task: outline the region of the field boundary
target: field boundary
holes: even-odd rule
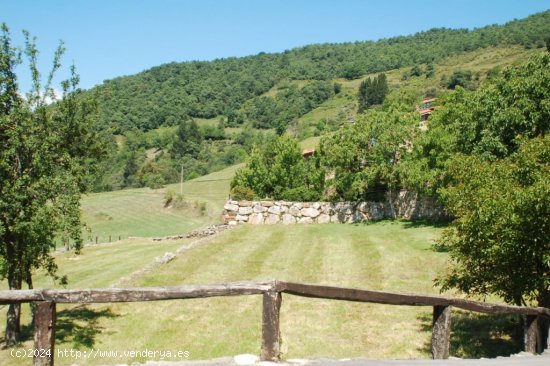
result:
[[[173,252],[167,252],[162,256],[156,257],[154,260],[143,267],[133,272],[126,276],[122,277],[111,286],[113,288],[123,286],[126,284],[130,283],[137,278],[150,272],[159,266],[166,264],[190,249],[203,245],[219,235],[222,232],[231,229],[233,226],[227,226],[223,228],[223,230],[214,232],[207,236],[201,237],[189,243],[183,245]],[[163,239],[151,239],[155,241],[172,240],[171,236]],[[191,233],[199,231],[202,229],[198,229],[191,232]],[[187,236],[181,236],[181,239],[185,238]],[[210,225],[206,228],[212,227]]]
[[[433,306],[431,354],[433,359],[447,359],[449,355],[452,307],[483,313],[500,314],[512,314],[525,316],[524,339],[525,352],[542,353],[548,346],[546,338],[550,309],[541,307],[528,307],[489,303],[463,299],[431,295],[411,294],[289,282],[274,280],[267,281],[248,281],[206,285],[191,285],[168,287],[88,289],[76,290],[52,290],[44,289],[0,291],[0,304],[36,302],[34,349],[51,350],[34,358],[34,365],[53,365],[56,321],[56,303],[98,303],[135,302],[247,295],[263,295],[261,361],[279,361],[281,338],[279,323],[282,293],[306,297],[405,306]]]

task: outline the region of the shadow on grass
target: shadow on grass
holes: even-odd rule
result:
[[[101,333],[103,328],[99,324],[100,318],[113,318],[119,316],[112,312],[110,308],[102,309],[94,309],[84,305],[80,305],[72,308],[62,310],[57,312],[56,331],[56,342],[71,342],[74,348],[89,348],[93,347],[97,336]],[[20,344],[27,341],[32,341],[34,337],[34,324],[31,322],[25,324],[21,324],[18,342]],[[2,345],[2,349],[6,349],[4,337],[0,337],[0,342]]]
[[[397,218],[395,219],[387,218],[375,220],[373,219],[351,223],[351,225],[358,226],[367,226],[380,224],[384,223],[388,224],[395,223],[402,223],[405,229],[409,229],[425,227],[440,228],[444,228],[450,225],[451,221],[433,220],[422,219],[412,220],[408,220]]]
[[[56,342],[71,342],[74,348],[92,348],[98,335],[102,332],[102,328],[99,324],[100,318],[113,318],[119,316],[112,312],[110,308],[100,309],[91,308],[85,305],[78,306],[57,312],[56,335]]]
[[[455,357],[466,358],[494,358],[500,356],[508,356],[519,352],[523,350],[520,320],[518,317],[507,315],[483,314],[474,313],[463,311],[453,310],[452,317],[451,335],[450,344],[450,355]],[[422,314],[419,318],[422,322],[422,330],[431,332],[432,328],[432,319],[431,315]],[[429,339],[421,350],[425,352],[430,353],[431,344]]]
[[[411,229],[424,227],[441,228],[445,228],[449,226],[451,222],[451,220],[434,220],[422,219],[419,219],[415,220],[402,220],[405,229]]]

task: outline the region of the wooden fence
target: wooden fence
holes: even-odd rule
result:
[[[56,303],[99,303],[151,301],[213,297],[220,296],[263,295],[262,328],[261,360],[278,361],[280,357],[280,340],[279,315],[283,293],[307,297],[383,304],[433,307],[432,338],[431,351],[433,359],[444,359],[449,357],[449,349],[451,326],[451,308],[455,307],[476,312],[496,314],[514,314],[526,316],[524,333],[525,351],[533,353],[541,352],[548,346],[543,336],[547,330],[541,328],[549,323],[541,319],[550,319],[550,309],[538,307],[521,307],[502,304],[493,304],[449,297],[397,293],[276,281],[253,281],[251,282],[237,282],[213,285],[193,285],[172,287],[88,289],[82,290],[32,290],[0,291],[0,304],[36,302],[34,345],[35,350],[52,350],[44,353],[52,356],[34,357],[34,365],[53,365],[56,322]]]

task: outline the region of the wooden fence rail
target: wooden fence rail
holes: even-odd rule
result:
[[[55,326],[56,320],[56,303],[100,303],[153,301],[213,297],[222,296],[263,295],[261,360],[278,361],[280,356],[280,329],[279,324],[282,293],[307,297],[383,304],[433,307],[432,338],[431,352],[434,359],[444,359],[449,357],[449,348],[451,328],[451,311],[453,307],[484,313],[501,314],[513,314],[525,316],[524,338],[526,351],[533,353],[541,352],[548,347],[547,340],[541,338],[549,332],[543,326],[547,327],[550,319],[550,309],[539,307],[521,307],[503,304],[492,304],[462,299],[428,295],[408,294],[287,282],[286,281],[255,281],[208,285],[192,285],[171,287],[90,289],[78,290],[32,290],[0,291],[0,304],[36,302],[34,350],[50,350],[50,352],[40,352],[44,357],[34,357],[34,365],[53,365],[54,361]]]

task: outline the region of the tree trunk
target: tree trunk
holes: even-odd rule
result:
[[[21,304],[10,304],[8,309],[6,321],[6,325],[5,340],[7,346],[14,346],[17,342],[19,337],[20,331],[20,324]]]
[[[391,185],[388,185],[388,192],[389,202],[391,214],[391,219],[395,219],[396,217],[395,209],[394,207],[393,200],[393,196],[392,192]]]
[[[31,319],[31,323],[34,327],[35,320],[35,316],[36,304],[35,302],[31,302],[30,305],[31,313],[32,321]],[[32,274],[29,272],[28,271],[26,277],[25,282],[27,283],[28,289],[33,289],[34,287],[33,288]]]
[[[18,341],[20,333],[20,326],[21,306],[20,302],[15,304],[9,304],[6,320],[5,342],[7,346],[11,346],[15,345]],[[22,281],[13,274],[7,276],[9,277],[8,280],[10,290],[20,290],[22,286]]]
[[[539,330],[538,328],[539,341],[538,352],[541,353],[545,350],[550,350],[550,319],[541,317],[539,319]],[[539,291],[538,306],[543,307],[550,308],[550,291]]]

